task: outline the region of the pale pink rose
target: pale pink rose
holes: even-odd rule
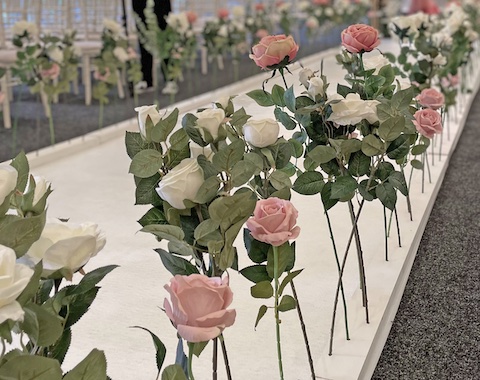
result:
[[[42,69],[40,72],[41,77],[44,79],[57,79],[60,74],[61,69],[59,65],[56,63],[52,63],[50,68],[48,69]]]
[[[192,11],[187,11],[186,13],[187,19],[189,23],[190,24],[194,24],[198,18],[198,16],[196,12]]]
[[[235,322],[236,312],[234,309],[226,309],[232,302],[233,298],[233,294],[228,284],[228,276],[224,279],[197,274],[192,274],[188,276],[177,275],[170,280],[170,284],[163,287],[170,293],[170,303],[165,297],[164,306],[165,312],[177,329],[179,335],[184,339],[189,342],[195,343],[208,341],[219,336],[225,328],[231,326]]]
[[[290,201],[272,197],[273,198],[263,199],[258,201],[255,208],[253,217],[249,218],[246,223],[251,234],[255,239],[275,246],[279,246],[291,239],[297,238],[300,232],[300,227],[296,226],[298,212]]]
[[[424,136],[428,138],[433,138],[434,134],[438,134],[442,132],[442,128],[441,115],[436,111],[432,109],[428,108],[426,109],[420,110],[415,113],[413,122],[418,132]]]
[[[135,59],[139,56],[138,55],[137,53],[136,50],[131,47],[128,47],[127,50],[127,52],[129,59]]]
[[[217,16],[221,19],[227,19],[229,16],[229,10],[225,8],[219,8],[217,12]]]
[[[313,4],[318,5],[329,5],[329,0],[313,0]]]
[[[378,34],[378,30],[368,25],[364,24],[354,24],[343,30],[341,34],[342,45],[345,47],[348,52],[353,53],[358,53],[369,52],[371,51],[380,44],[380,42]]]
[[[415,98],[423,107],[430,108],[436,110],[442,107],[445,103],[445,99],[443,94],[433,88],[427,88],[422,90],[420,94]]]
[[[6,97],[4,93],[0,91],[0,104],[3,104],[5,100]]]
[[[448,76],[449,77],[442,77],[441,81],[443,87],[451,87],[449,86],[455,87],[460,83],[460,79],[458,73],[457,75],[453,75],[449,73]]]
[[[255,10],[258,11],[264,11],[265,9],[265,7],[263,3],[259,3],[255,4]]]
[[[264,37],[260,40],[260,42],[252,47],[252,53],[248,56],[255,61],[256,65],[263,69],[267,69],[271,66],[279,64],[288,56],[288,64],[296,57],[299,47],[294,40],[292,36],[286,36],[282,34],[280,35],[272,35]]]
[[[260,29],[256,32],[255,36],[260,39],[261,39],[269,35],[269,32],[265,29]]]
[[[96,68],[93,75],[95,80],[102,81],[107,81],[111,73],[110,74],[110,69],[107,67],[105,67],[103,75],[97,68]]]

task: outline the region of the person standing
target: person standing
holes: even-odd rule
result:
[[[153,57],[150,52],[147,51],[141,42],[140,44],[141,64],[144,81],[143,86],[143,90],[153,88]],[[154,0],[154,6],[153,10],[157,18],[158,25],[161,30],[165,30],[167,25],[165,18],[172,10],[170,0]],[[145,25],[145,18],[144,11],[147,5],[147,0],[132,0],[132,5],[133,11],[137,14]],[[140,34],[141,32],[137,24],[137,29]]]

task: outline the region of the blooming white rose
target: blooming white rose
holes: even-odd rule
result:
[[[161,116],[155,105],[151,105],[149,106],[145,106],[137,107],[134,109],[138,114],[138,120],[140,133],[143,139],[147,139],[147,134],[146,125],[147,117],[149,116],[154,126],[161,120]]]
[[[11,248],[1,245],[0,246],[0,324],[9,319],[13,321],[23,320],[24,312],[20,305],[16,300],[28,284],[34,272],[32,269],[24,265],[16,263],[16,257],[15,253]]]
[[[186,12],[183,12],[179,13],[171,13],[167,16],[166,21],[169,26],[173,29],[181,34],[185,34],[188,29],[189,29],[190,25]]]
[[[35,264],[42,260],[43,269],[42,276],[47,277],[58,270],[64,269],[68,272],[64,274],[68,280],[71,280],[71,275],[80,269],[105,246],[106,241],[104,232],[99,229],[97,224],[88,222],[80,224],[76,224],[69,222],[63,222],[57,219],[49,219],[46,224],[39,239],[30,248],[24,258],[30,260]]]
[[[316,95],[320,95],[323,96],[325,92],[324,91],[324,83],[321,77],[312,77],[308,82],[308,89],[307,91],[312,98],[315,99]]]
[[[246,20],[246,25],[251,26],[253,25],[255,21],[252,17],[248,17]]]
[[[123,48],[119,46],[118,46],[113,49],[113,54],[120,62],[124,63],[128,61],[130,57],[127,51]]]
[[[26,32],[30,35],[28,36],[34,37],[38,35],[38,29],[35,23],[30,22],[23,20],[16,22],[12,27],[12,34],[14,35],[21,36]]]
[[[303,0],[298,3],[298,7],[300,11],[304,12],[309,9],[311,5],[310,1]]]
[[[452,34],[456,32],[468,18],[468,15],[459,7],[454,10],[446,20],[446,23],[450,30],[451,30]]]
[[[121,31],[122,33],[122,29],[121,25],[114,20],[105,18],[103,20],[103,24],[104,28],[108,29],[113,35],[120,35]]]
[[[311,69],[307,68],[302,68],[299,73],[299,80],[303,86],[305,86],[307,89],[309,85],[309,79],[313,77],[314,76],[314,72]]]
[[[242,6],[234,6],[232,9],[232,16],[237,19],[242,19],[245,15],[245,8]]]
[[[18,174],[17,170],[13,167],[9,165],[0,165],[0,205],[4,203],[6,198],[16,187],[17,180]]]
[[[208,161],[212,160],[214,154],[210,146],[207,146],[203,147],[199,145],[194,142],[190,142],[189,146],[191,155],[190,153],[191,158],[196,158],[200,155],[204,155]]]
[[[479,36],[479,35],[476,31],[472,30],[467,30],[465,34],[466,36],[469,40],[471,42],[478,40]]]
[[[48,57],[52,60],[62,65],[64,58],[63,50],[58,47],[59,46],[54,46],[54,47],[49,49],[47,53]]]
[[[328,119],[340,125],[355,125],[365,119],[371,124],[372,124],[378,121],[378,117],[376,111],[376,106],[381,102],[374,100],[365,100],[361,99],[359,94],[355,93],[350,93],[344,98],[339,97],[340,101],[337,103],[331,103],[332,113]]]
[[[307,18],[305,24],[308,29],[310,29],[314,30],[318,28],[319,28],[319,22],[317,18],[312,16]]]
[[[220,126],[224,121],[225,117],[225,113],[223,109],[217,108],[219,109],[206,109],[196,114],[197,119],[196,121],[197,127],[198,127],[203,138],[205,138],[204,130],[208,131],[214,140],[218,138],[218,133]]]
[[[245,139],[249,144],[255,147],[259,148],[263,148],[273,144],[277,141],[278,136],[279,132],[279,125],[277,121],[273,119],[269,118],[254,120],[250,119],[243,127],[243,131]]]
[[[202,169],[195,158],[187,158],[183,160],[161,179],[156,190],[159,196],[173,207],[177,209],[185,209],[184,200],[193,200],[204,181],[204,175]]]
[[[377,75],[382,67],[386,66],[390,64],[390,62],[386,57],[381,54],[365,54],[363,58],[364,69],[366,70],[370,70],[375,69],[374,74]]]
[[[322,8],[318,8],[314,10],[314,15],[317,17],[321,17],[323,13],[323,9]]]
[[[228,30],[227,25],[222,25],[218,31],[218,36],[223,37],[228,37]]]
[[[325,15],[328,17],[333,17],[335,13],[333,9],[331,7],[327,7],[325,10]]]
[[[441,54],[438,54],[433,60],[433,64],[441,66],[443,66],[447,64],[447,58]]]

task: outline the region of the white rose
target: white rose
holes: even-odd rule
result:
[[[195,158],[187,158],[183,160],[161,179],[156,190],[159,196],[173,207],[177,209],[185,209],[184,200],[193,200],[204,181],[204,176],[203,171]]]
[[[71,275],[80,269],[103,248],[106,242],[105,235],[98,227],[98,225],[90,222],[79,224],[61,222],[59,219],[49,219],[46,224],[39,239],[30,248],[24,258],[29,259],[35,264],[42,260],[43,269],[42,276],[47,277],[53,273],[61,269],[65,269],[69,272],[65,274],[65,278],[71,281]]]
[[[64,63],[63,62],[64,57],[63,50],[56,46],[54,46],[54,47],[48,50],[48,57],[52,60],[60,64]]]
[[[194,142],[190,142],[189,149],[190,147],[191,158],[196,158],[200,155],[204,155],[208,161],[212,160],[214,154],[210,146],[207,146],[203,147],[199,145]]]
[[[140,133],[143,139],[147,139],[147,134],[146,125],[147,117],[149,116],[154,126],[161,120],[161,116],[155,105],[151,105],[149,106],[145,106],[137,107],[134,109],[138,114],[138,120]]]
[[[245,139],[250,145],[259,148],[263,148],[274,144],[277,140],[279,132],[279,125],[277,121],[273,119],[269,118],[254,120],[250,119],[243,127],[243,131]]]
[[[290,9],[292,4],[290,3],[284,3],[279,6],[278,7],[277,9],[281,12],[288,12]]]
[[[118,46],[113,49],[113,54],[120,62],[124,63],[128,61],[130,57],[128,53],[124,48]]]
[[[234,6],[232,9],[232,14],[234,18],[238,19],[242,19],[245,15],[245,8],[242,6]]]
[[[381,54],[365,54],[363,58],[364,69],[366,70],[370,70],[375,69],[374,74],[377,75],[382,67],[386,66],[390,64],[390,62],[386,57]]]
[[[34,272],[32,269],[24,265],[16,263],[16,257],[15,253],[11,248],[0,245],[0,324],[9,319],[15,321],[23,320],[24,312],[22,308],[16,299],[22,292],[28,284]]]
[[[438,54],[433,60],[433,64],[441,66],[443,66],[447,64],[447,58],[441,54]]]
[[[365,119],[371,124],[372,124],[378,121],[378,117],[376,111],[376,106],[381,102],[374,100],[362,100],[359,94],[353,93],[349,93],[345,98],[340,100],[340,102],[331,104],[332,113],[328,119],[340,125],[355,125]]]
[[[331,7],[327,7],[325,10],[325,15],[328,17],[333,17],[334,15],[334,11]]]
[[[471,42],[475,41],[479,38],[479,34],[475,31],[473,30],[468,30],[465,35],[469,40]]]
[[[318,8],[314,10],[314,15],[318,17],[321,17],[323,13],[323,9],[322,8]]]
[[[304,12],[309,9],[311,4],[310,1],[305,1],[305,0],[298,3],[298,7],[300,11]]]
[[[323,96],[324,94],[324,84],[323,80],[319,77],[312,77],[308,82],[308,89],[307,91],[312,98],[315,99],[316,95],[320,95]]]
[[[441,31],[433,34],[432,34],[431,38],[433,43],[436,47],[440,47],[444,46],[448,47],[449,45],[450,47],[453,42],[453,40],[451,36],[444,30]]]
[[[228,37],[228,30],[227,25],[222,25],[219,30],[218,32],[218,36],[223,37]]]
[[[317,18],[312,16],[313,17],[308,17],[305,23],[306,27],[313,30],[318,28],[319,26],[319,22]]]
[[[462,25],[466,20],[468,16],[463,11],[461,8],[457,8],[446,20],[446,22],[452,33],[455,33]]]
[[[217,108],[219,109],[206,109],[196,114],[197,120],[196,122],[201,134],[204,139],[205,137],[204,130],[208,131],[214,140],[218,138],[218,131],[225,118],[225,113],[223,109]]]
[[[30,35],[28,36],[34,37],[38,35],[38,29],[36,25],[37,24],[23,20],[16,22],[12,27],[12,34],[15,35],[21,36],[22,35],[26,32]]]
[[[121,33],[122,29],[121,25],[114,20],[105,18],[103,20],[103,24],[104,28],[108,29],[113,35],[118,35]]]
[[[309,79],[313,77],[314,76],[314,72],[311,69],[307,68],[302,68],[299,73],[299,80],[303,86],[305,86],[307,89],[309,85]]]
[[[167,16],[166,21],[168,25],[181,34],[184,34],[189,28],[190,24],[189,24],[187,15],[184,11],[180,13],[176,14],[175,13],[171,13]]]
[[[18,174],[17,170],[13,167],[9,165],[0,165],[0,205],[4,203],[6,198],[16,187],[17,180]]]
[[[44,178],[40,176],[33,176],[34,184],[30,183],[30,178],[27,187],[27,192],[30,191],[33,186],[34,185],[35,186],[33,199],[32,206],[35,207],[39,201],[40,201],[50,188],[50,182],[49,182]]]
[[[252,17],[248,17],[246,20],[246,25],[251,26],[253,25],[255,21],[254,20]]]

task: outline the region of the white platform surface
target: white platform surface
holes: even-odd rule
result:
[[[115,264],[120,265],[100,283],[102,288],[90,311],[74,326],[72,346],[64,364],[65,369],[71,368],[96,347],[106,352],[109,376],[115,380],[152,380],[156,378],[155,354],[150,335],[129,326],[139,325],[152,330],[162,339],[168,350],[166,364],[173,364],[177,339],[175,330],[160,308],[167,293],[163,288],[171,276],[163,267],[159,257],[152,249],[161,246],[151,235],[136,232],[141,228],[136,222],[150,207],[134,205],[135,188],[132,176],[128,174],[130,160],[124,148],[124,130],[137,130],[136,118],[89,135],[29,155],[33,173],[45,177],[52,182],[54,190],[50,197],[48,216],[70,218],[73,222],[94,221],[107,233],[107,246],[86,267],[87,271],[104,265]],[[465,121],[472,98],[464,97],[458,122],[450,121],[450,142],[444,137],[441,162],[436,156],[432,172],[432,184],[425,180],[425,192],[421,193],[421,172],[414,173],[411,191],[414,219],[410,221],[404,197],[400,196],[398,202],[402,247],[398,246],[394,227],[389,240],[390,260],[384,261],[383,210],[379,201],[366,203],[360,219],[360,231],[365,257],[371,324],[365,323],[358,283],[358,272],[355,249],[352,245],[344,277],[344,285],[348,300],[351,340],[345,341],[341,310],[339,306],[333,357],[327,355],[329,333],[337,275],[337,271],[320,197],[293,194],[292,200],[299,211],[299,224],[302,230],[297,242],[296,269],[306,268],[295,281],[308,332],[318,379],[367,379],[371,377],[397,309],[419,242],[454,146]],[[230,273],[237,318],[235,324],[224,332],[234,379],[278,379],[273,315],[270,310],[255,331],[253,327],[258,308],[263,302],[250,297],[250,282],[234,271]],[[311,379],[296,311],[282,313],[281,331],[284,359],[285,379]],[[223,95],[241,94],[261,86],[261,81],[269,75],[264,74],[178,104],[182,112],[193,112],[196,108],[208,106]],[[301,61],[306,68],[319,69],[321,58],[325,59],[324,68],[331,85],[329,90],[334,92],[336,83],[342,80],[345,72],[335,63],[334,54],[338,48]],[[338,246],[342,256],[351,225],[345,204],[339,204],[330,211]],[[211,379],[211,347],[207,347],[201,357],[194,360],[194,371],[197,380]],[[248,114],[264,118],[269,113],[244,95],[236,98],[235,104],[246,108]],[[241,237],[236,241],[241,268],[252,264],[247,258]],[[287,83],[296,85],[295,93],[300,94],[296,65],[292,66],[293,76],[287,74]],[[226,379],[221,359],[218,379]],[[393,44],[383,43],[380,48],[386,50],[396,49]],[[281,81],[276,78],[266,84],[267,89]],[[476,80],[473,91],[479,86]]]

